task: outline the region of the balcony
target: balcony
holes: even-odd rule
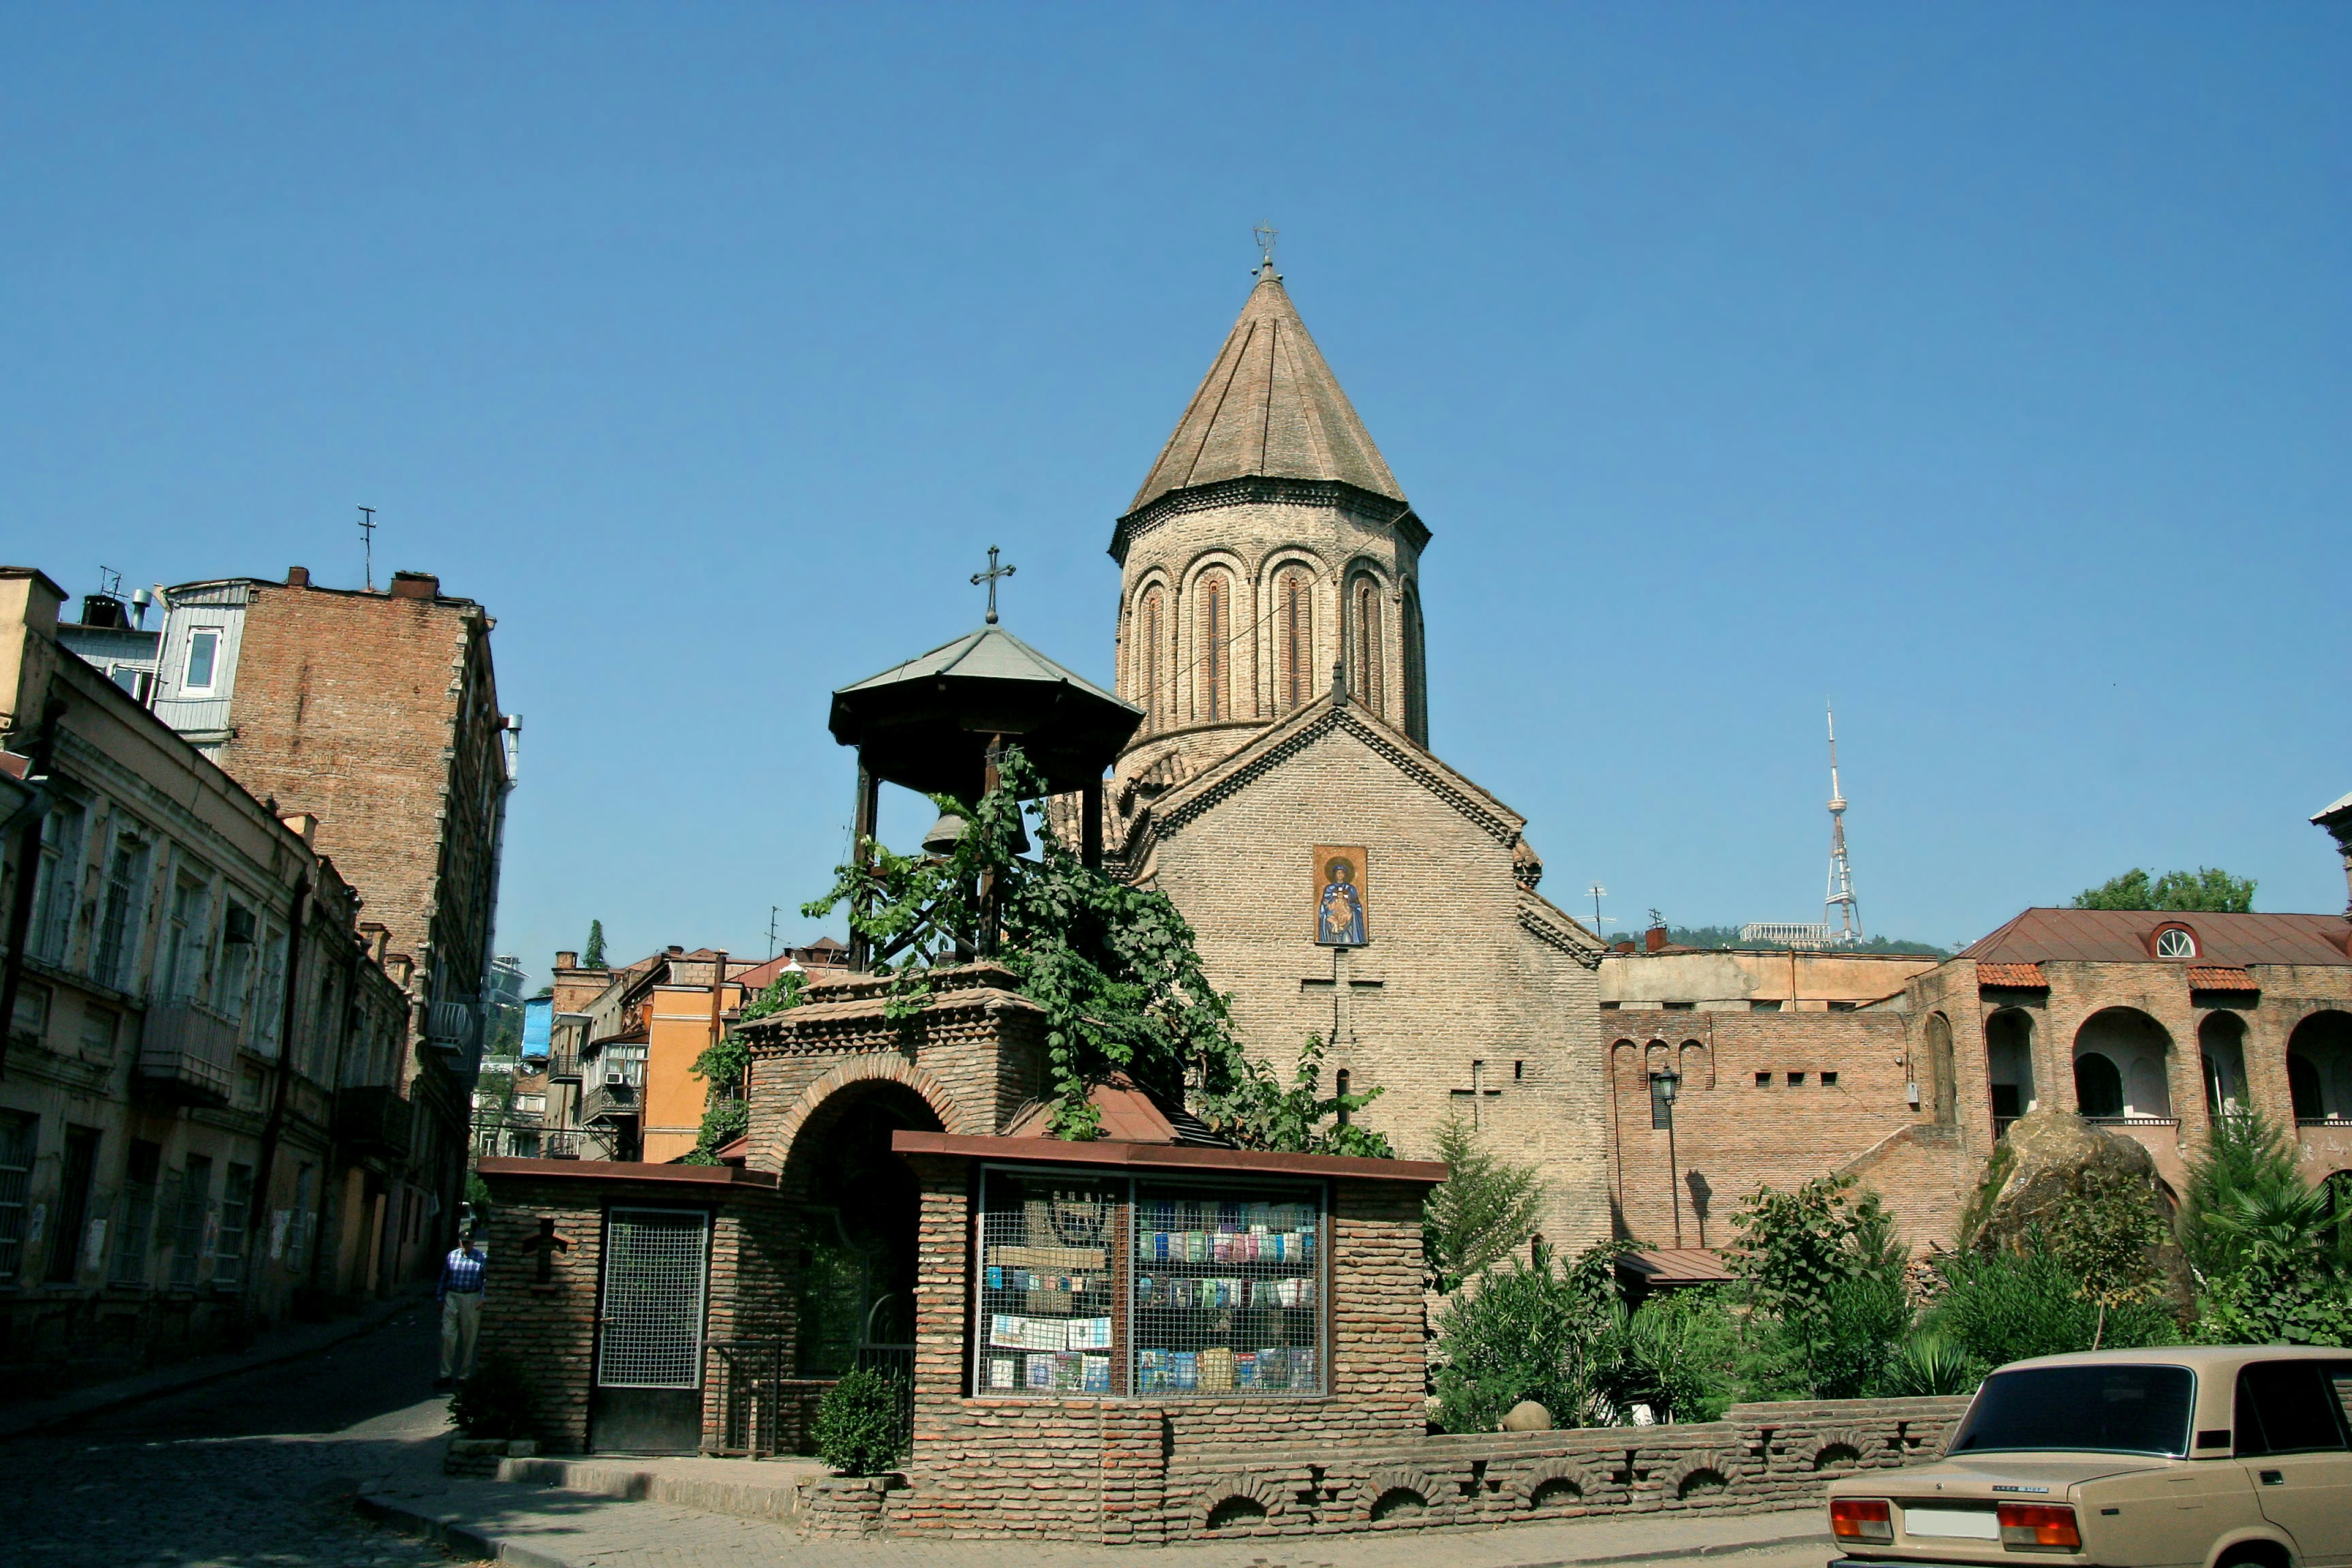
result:
[[[625,1081],[612,1081],[592,1087],[583,1097],[580,1107],[580,1119],[583,1123],[612,1121],[623,1118],[634,1119],[640,1111],[637,1088]]]
[[[227,1106],[235,1080],[238,1027],[188,1003],[152,1005],[145,1013],[135,1068],[136,1083],[142,1092],[171,1102],[219,1108]]]
[[[409,1101],[390,1087],[345,1088],[337,1092],[331,1124],[334,1138],[352,1152],[397,1160],[405,1158],[410,1152],[413,1107]]]
[[[560,1047],[551,1051],[547,1062],[546,1073],[549,1080],[558,1082],[580,1082],[582,1076],[582,1066],[577,1049]]]
[[[427,1011],[426,1043],[436,1048],[455,1053],[463,1053],[474,1045],[478,1026],[478,1012],[471,998],[433,1002]]]

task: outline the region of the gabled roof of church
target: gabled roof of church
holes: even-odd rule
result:
[[[1129,508],[1130,515],[1171,492],[1245,477],[1336,481],[1402,504],[1403,492],[1307,331],[1281,281],[1267,265],[1218,354]]]
[[[1244,790],[1328,733],[1345,731],[1501,844],[1521,847],[1525,819],[1495,796],[1435,757],[1362,704],[1325,695],[1255,734],[1247,744],[1150,802],[1139,814],[1123,849],[1129,877],[1150,864],[1158,839],[1174,837],[1200,816]],[[1518,925],[1532,937],[1589,968],[1597,967],[1606,945],[1570,913],[1550,903],[1523,881],[1517,889]]]

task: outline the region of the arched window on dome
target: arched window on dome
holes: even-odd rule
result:
[[[1225,572],[1213,570],[1202,575],[1194,591],[1198,600],[1197,663],[1201,682],[1197,717],[1203,721],[1218,721],[1232,719],[1231,583]]]
[[[1352,699],[1377,711],[1381,710],[1382,685],[1381,625],[1381,595],[1378,584],[1369,576],[1359,576],[1351,586],[1349,611],[1350,620],[1349,688]]]
[[[1316,689],[1311,577],[1304,568],[1289,567],[1277,575],[1276,590],[1276,627],[1277,683],[1276,700],[1278,712],[1293,712],[1312,700]]]
[[[1168,636],[1164,590],[1157,584],[1146,589],[1137,616],[1137,642],[1131,667],[1136,704],[1145,710],[1144,729],[1153,731],[1165,728],[1164,662],[1163,652]]]
[[[1402,620],[1404,691],[1403,718],[1409,737],[1425,748],[1428,743],[1428,722],[1425,659],[1421,606],[1416,592],[1408,588],[1404,597]]]

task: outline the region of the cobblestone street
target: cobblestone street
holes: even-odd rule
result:
[[[289,1568],[449,1568],[450,1558],[436,1547],[362,1522],[350,1510],[348,1499],[365,1481],[432,1458],[427,1446],[446,1431],[446,1397],[432,1393],[434,1338],[426,1311],[406,1311],[382,1329],[319,1353],[0,1446],[0,1568],[130,1568],[263,1564]]]

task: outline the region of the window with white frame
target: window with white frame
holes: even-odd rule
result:
[[[191,632],[182,686],[185,691],[197,693],[210,693],[215,685],[223,631],[218,627],[195,627]]]
[[[1319,1394],[1325,1386],[1327,1211],[1324,1190],[1317,1184],[1110,1178],[1072,1171],[990,1169],[983,1173],[977,1287],[981,1303],[971,1384],[980,1395],[1013,1397],[1103,1394],[1169,1398],[1293,1397]]]
[[[2156,949],[2158,957],[2173,959],[2186,959],[2197,956],[2197,943],[2193,933],[2185,927],[2173,926],[2160,931],[2157,935]]]
[[[117,834],[109,859],[97,938],[93,947],[91,971],[94,979],[119,991],[128,989],[144,921],[140,909],[150,850],[134,833]]]
[[[60,965],[65,960],[79,877],[84,812],[79,806],[61,802],[52,806],[43,821],[28,946],[35,958]]]

